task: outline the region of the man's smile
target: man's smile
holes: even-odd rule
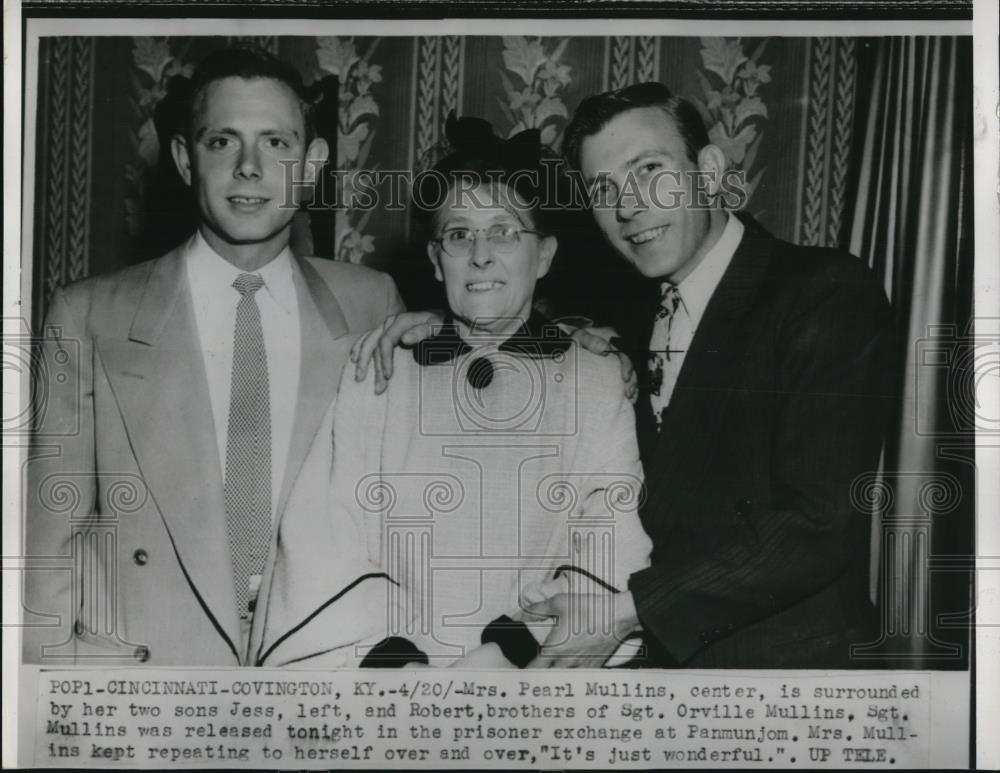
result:
[[[231,204],[241,209],[256,209],[270,200],[268,198],[256,196],[231,196],[226,198]]]
[[[627,241],[634,245],[639,245],[644,244],[660,236],[667,231],[670,225],[661,225],[638,232],[624,237]]]

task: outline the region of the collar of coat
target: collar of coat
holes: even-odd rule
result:
[[[499,351],[535,359],[555,357],[568,349],[572,341],[558,326],[537,312],[532,311],[528,319],[508,338],[497,346]],[[436,334],[421,341],[413,348],[413,356],[417,363],[424,366],[448,364],[458,357],[473,351],[472,347],[461,338],[453,317],[449,314]]]

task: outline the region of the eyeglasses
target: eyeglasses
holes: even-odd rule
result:
[[[472,253],[474,244],[480,232],[485,232],[485,237],[488,244],[496,253],[501,254],[512,252],[518,246],[522,232],[537,235],[541,232],[511,225],[498,224],[485,228],[474,229],[461,227],[446,229],[436,240],[440,244],[445,253],[452,257],[459,258],[468,258]]]

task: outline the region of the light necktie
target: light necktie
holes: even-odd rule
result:
[[[258,275],[243,273],[232,284],[241,295],[236,314],[227,441],[224,492],[227,526],[233,565],[237,606],[241,618],[249,616],[266,560],[271,534],[271,436],[268,374],[260,311],[253,295],[263,286],[263,281]]]
[[[662,424],[663,413],[669,402],[678,373],[677,355],[681,352],[671,349],[671,334],[675,318],[682,301],[680,293],[676,285],[666,282],[662,286],[662,297],[655,319],[649,347],[650,397],[651,406],[659,429]]]

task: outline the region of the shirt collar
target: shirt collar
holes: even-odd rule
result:
[[[742,239],[745,230],[743,224],[731,213],[727,213],[728,220],[720,237],[690,274],[681,281],[678,287],[683,305],[692,324],[692,329],[696,328],[711,298],[729,265]]]
[[[512,335],[497,346],[499,351],[532,358],[552,358],[568,349],[572,340],[557,325],[533,310],[528,319]],[[420,342],[413,349],[414,360],[421,365],[447,364],[457,357],[471,352],[473,348],[461,338],[453,319],[450,314],[436,334]]]
[[[192,277],[200,288],[211,289],[213,296],[219,287],[230,287],[238,276],[244,272],[217,253],[206,241],[199,230],[191,239],[188,246],[188,259]],[[264,282],[263,290],[286,312],[293,313],[297,305],[297,299],[293,276],[293,259],[290,247],[286,246],[277,256],[255,272]]]

